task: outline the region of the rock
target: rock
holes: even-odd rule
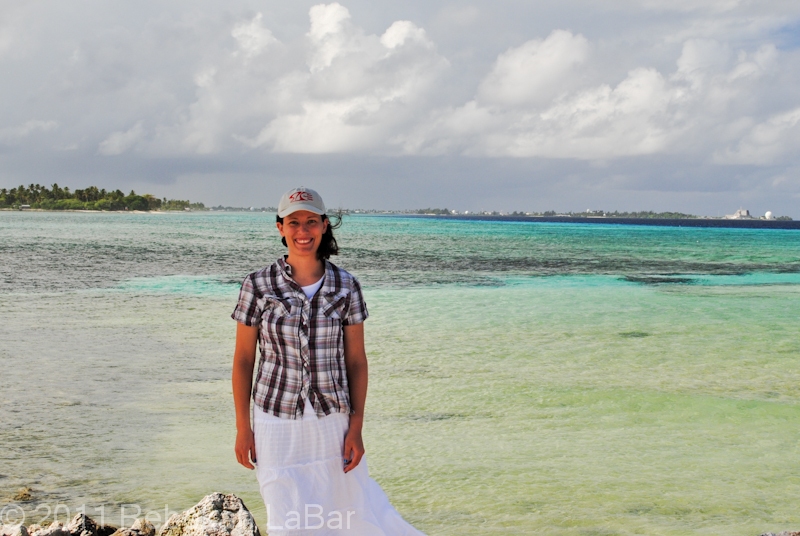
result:
[[[182,513],[172,515],[159,532],[159,536],[261,536],[258,528],[252,516],[243,503],[238,497],[232,494],[224,495],[220,493],[212,493],[201,500],[198,504]]]
[[[155,536],[156,531],[152,523],[144,519],[141,518],[136,520],[130,528],[122,528],[113,533],[112,536]]]
[[[35,525],[31,525],[28,529],[30,536],[71,536],[70,532],[64,527],[62,523],[55,521],[45,528]]]
[[[25,526],[21,524],[15,525],[4,525],[0,524],[0,536],[29,536],[28,531]]]
[[[67,524],[66,529],[72,536],[98,536],[98,528],[96,523],[90,518],[83,513],[79,513]]]
[[[800,536],[800,531],[781,531],[783,532],[775,533],[764,533],[760,536]]]
[[[132,526],[131,529],[137,531],[140,535],[145,536],[155,536],[156,531],[154,525],[150,522],[143,518],[141,519],[137,519]]]
[[[15,501],[29,501],[33,499],[32,491],[30,487],[26,487],[21,489],[11,498]]]

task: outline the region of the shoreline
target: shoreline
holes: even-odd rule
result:
[[[3,523],[10,513],[15,513],[13,508],[7,513],[8,506],[2,511],[6,514],[0,520],[0,536],[196,536],[200,534],[212,534],[216,536],[262,536],[252,515],[240,498],[235,495],[213,492],[205,497],[192,507],[180,513],[174,513],[157,528],[147,517],[130,516],[134,523],[127,528],[122,518],[120,525],[99,523],[83,512],[79,512],[65,524],[55,520],[47,525],[34,524],[26,525],[23,520],[18,523]]]
[[[206,210],[193,210],[189,211],[181,210],[154,210],[150,211],[134,210],[100,210],[78,209],[63,209],[63,210],[35,208],[29,208],[21,209],[2,207],[0,211],[15,212],[67,213],[86,213],[125,214],[184,214],[192,212],[215,212]]]
[[[463,215],[413,214],[389,211],[377,213],[344,213],[348,216],[369,216],[441,220],[501,222],[591,224],[668,227],[719,228],[756,229],[800,230],[800,220],[732,219],[707,217],[703,218],[630,218],[595,216],[576,217],[572,216],[523,216],[501,215]],[[159,210],[148,211],[130,210],[98,210],[76,209],[55,210],[36,208],[24,209],[0,208],[0,211],[19,212],[126,214],[154,214],[158,215],[198,213],[208,214],[233,213],[262,213],[262,211],[236,210],[193,210],[189,211],[169,210],[165,211]]]
[[[445,220],[519,222],[546,223],[593,224],[620,225],[634,225],[674,227],[723,228],[764,229],[800,230],[800,221],[794,220],[736,219],[712,218],[684,218],[678,219],[656,218],[621,218],[598,216],[575,217],[565,216],[526,216],[492,215],[476,215],[394,214],[388,213],[383,216],[394,217],[423,218]]]

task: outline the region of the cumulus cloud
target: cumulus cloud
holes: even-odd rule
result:
[[[778,163],[785,160],[789,157],[795,156],[800,144],[800,107],[775,115],[751,128],[733,148],[726,149],[715,154],[715,162],[728,164],[743,164],[760,165]]]
[[[392,151],[394,136],[424,115],[437,84],[450,65],[439,53],[423,28],[404,20],[394,21],[380,34],[371,34],[353,23],[348,9],[338,3],[314,5],[308,12],[308,30],[302,39],[283,42],[277,38],[260,13],[234,23],[229,31],[233,41],[230,52],[210,56],[192,74],[193,99],[171,114],[159,120],[149,140],[138,140],[137,150],[159,154],[182,153],[210,155],[245,149],[274,152],[311,153]]]
[[[408,153],[441,154],[456,151],[466,155],[587,159],[591,160],[657,154],[710,154],[732,140],[740,138],[753,123],[748,114],[754,112],[753,94],[774,75],[781,60],[776,45],[768,43],[749,53],[740,49],[736,54],[728,44],[711,39],[691,39],[684,42],[672,72],[662,72],[652,67],[638,67],[629,71],[625,78],[614,84],[604,82],[594,85],[587,78],[579,76],[597,56],[596,47],[584,37],[564,30],[555,30],[544,40],[532,40],[498,55],[490,70],[478,87],[474,99],[460,106],[438,110],[431,119],[403,137],[403,147]],[[796,146],[790,136],[783,139],[783,149],[761,147],[759,163],[764,163]],[[759,126],[760,131],[789,128],[793,115],[782,114]],[[743,155],[753,153],[752,145],[743,141],[740,149],[725,151],[728,162],[745,161]],[[724,158],[718,153],[715,162]]]
[[[416,114],[424,114],[423,106],[437,79],[448,66],[448,62],[438,54],[423,29],[408,21],[396,21],[380,35],[369,35],[351,23],[349,11],[338,3],[313,6],[309,12],[310,29],[306,36],[308,49],[307,69],[290,71],[275,82],[274,91],[285,97],[286,104],[266,126],[252,139],[238,138],[251,147],[265,147],[273,151],[322,153],[387,149],[393,135],[416,119]]]
[[[0,7],[0,102],[0,135],[5,163],[10,155],[88,146],[93,157],[104,156],[104,165],[140,158],[211,162],[221,168],[242,158],[311,153],[422,158],[437,154],[446,158],[544,160],[604,162],[609,167],[634,157],[709,165],[796,166],[799,149],[796,87],[800,80],[796,31],[800,5],[769,0],[756,4],[734,0],[645,0],[633,8],[627,0],[596,3],[574,0],[549,6],[517,2],[502,11],[486,0],[463,5],[415,1],[392,5],[355,0],[314,5],[263,0],[256,11],[237,1],[223,8],[208,0],[167,4],[144,0],[121,15],[107,4],[94,4],[91,14],[58,2],[22,3]]]
[[[0,140],[7,141],[19,140],[28,137],[37,132],[48,132],[58,128],[58,122],[51,120],[30,120],[13,127],[8,127],[0,129]]]
[[[481,101],[502,106],[513,106],[547,102],[566,90],[568,77],[575,72],[576,68],[587,60],[589,53],[589,43],[585,37],[563,30],[554,30],[545,40],[533,39],[518,47],[509,49],[498,57],[490,72],[480,85],[478,92]]]
[[[728,74],[730,81],[742,78],[750,78],[754,79],[775,72],[777,67],[778,57],[778,51],[775,45],[771,43],[760,46],[759,49],[752,54],[748,54],[744,51],[740,51],[737,66]]]
[[[248,59],[255,57],[262,53],[272,45],[277,44],[278,40],[274,37],[271,31],[263,26],[263,17],[262,13],[258,13],[251,21],[238,24],[233,29],[231,34],[237,42],[244,57]]]
[[[709,77],[723,71],[728,67],[731,54],[729,47],[715,40],[707,39],[690,39],[683,44],[682,52],[677,61],[677,70],[674,76],[679,79],[687,80],[695,89],[700,89],[700,85]]]
[[[129,129],[124,131],[117,131],[112,133],[104,140],[99,144],[98,149],[99,154],[108,156],[121,154],[131,149],[144,137],[145,133],[143,126],[142,121],[139,121]]]
[[[540,113],[531,116],[518,134],[510,139],[506,153],[515,156],[540,156],[594,159],[622,156],[650,154],[664,150],[667,146],[670,137],[678,134],[675,130],[666,128],[668,107],[673,96],[661,74],[653,69],[640,68],[633,71],[615,87],[604,85],[578,93],[557,103]],[[496,147],[495,151],[500,152],[503,147]]]
[[[117,155],[129,152],[160,155],[189,154],[215,155],[244,150],[275,153],[369,153],[407,155],[455,154],[492,157],[604,159],[653,154],[695,154],[704,152],[716,161],[740,162],[778,158],[792,147],[766,149],[754,141],[764,136],[758,132],[780,128],[781,109],[765,109],[753,100],[788,62],[773,42],[747,50],[715,37],[686,37],[672,59],[672,69],[635,62],[621,75],[610,76],[607,66],[618,61],[616,52],[597,40],[567,29],[555,29],[500,51],[477,79],[469,97],[459,102],[447,94],[463,66],[447,59],[423,27],[409,20],[395,20],[375,34],[354,23],[349,9],[340,3],[316,4],[308,10],[304,34],[282,41],[277,36],[278,22],[259,13],[222,22],[177,20],[168,24],[150,23],[144,43],[155,51],[165,39],[179,39],[179,47],[193,46],[199,53],[178,65],[185,78],[175,77],[173,87],[164,85],[164,77],[136,76],[148,67],[123,53],[96,52],[104,48],[87,42],[74,48],[63,87],[104,93],[134,104],[128,114],[109,123],[132,125],[124,129],[106,128],[96,143],[100,155]],[[102,83],[90,86],[72,81],[89,69],[102,69]],[[116,47],[123,51],[137,42],[135,35],[116,34]],[[211,27],[223,32],[214,47],[201,41]],[[725,3],[711,2],[702,5],[704,13],[726,11]],[[476,24],[476,8],[469,8],[468,23]],[[651,9],[668,9],[654,1]]]

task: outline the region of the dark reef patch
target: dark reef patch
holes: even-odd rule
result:
[[[631,331],[627,332],[623,332],[619,333],[619,336],[625,338],[642,338],[650,336],[651,334],[646,332],[638,331]]]
[[[692,278],[686,277],[662,276],[639,276],[627,275],[622,278],[622,280],[630,282],[648,285],[675,284],[692,284],[696,282],[696,280]]]

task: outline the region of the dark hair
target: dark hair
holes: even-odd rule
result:
[[[337,214],[335,223],[326,215],[322,215],[322,220],[329,222],[326,232],[322,235],[321,242],[316,253],[318,260],[329,259],[331,255],[338,255],[339,251],[338,245],[333,233],[333,229],[339,228],[342,223],[342,219],[341,214]],[[283,224],[284,218],[276,215],[276,222]],[[287,242],[283,236],[280,240],[284,246],[287,246]]]

